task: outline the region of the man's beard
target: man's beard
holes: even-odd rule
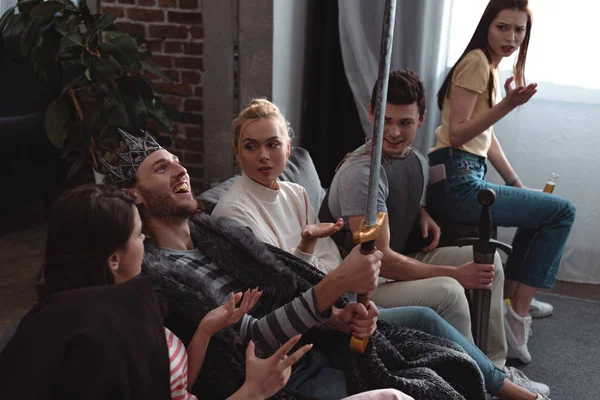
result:
[[[139,185],[138,184],[138,189],[142,195],[146,204],[140,210],[145,218],[150,218],[167,221],[178,221],[189,218],[198,211],[198,205],[196,201],[191,201],[184,204],[174,204],[173,200],[169,195],[155,194]]]

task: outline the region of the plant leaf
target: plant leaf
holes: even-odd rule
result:
[[[122,65],[126,67],[131,67],[137,60],[139,52],[135,40],[129,36],[118,36],[108,42],[102,43],[99,46],[101,52],[111,55]]]
[[[83,46],[82,36],[78,33],[69,33],[62,38],[61,43],[61,50],[62,48],[73,47],[79,47]]]
[[[128,87],[128,85],[123,85],[120,90],[121,98],[122,98],[129,117],[129,119],[132,124],[135,131],[145,128],[147,123],[147,109],[142,97],[134,88]]]
[[[127,77],[128,84],[136,91],[140,94],[141,98],[150,99],[154,98],[154,92],[152,88],[144,79],[141,75],[132,75]]]
[[[110,88],[108,92],[105,95],[103,104],[105,117],[109,126],[113,127],[130,128],[131,124],[127,115],[127,111],[119,94],[115,88]]]
[[[66,5],[57,1],[51,0],[50,1],[46,1],[36,6],[31,10],[30,15],[33,17],[48,17],[52,16],[58,12],[63,10]]]
[[[142,68],[147,71],[167,81],[171,82],[173,80],[172,79],[160,70],[157,68],[145,62],[141,62]]]
[[[81,136],[85,141],[90,142],[89,138],[96,136],[96,132],[99,120],[100,120],[100,111],[99,107],[89,107],[84,116],[83,120],[81,124]]]
[[[87,67],[78,60],[76,61],[72,61],[65,63],[62,76],[63,84],[63,88],[61,93],[61,97],[63,95],[70,89],[80,85],[86,85],[88,81],[85,74]]]
[[[112,14],[108,13],[104,13],[99,15],[99,16],[96,20],[93,28],[94,32],[100,31],[112,25],[116,19],[116,16]]]
[[[151,89],[155,94],[162,95],[164,94],[164,91],[148,78],[144,76],[141,76],[141,78]]]
[[[78,11],[78,10],[74,3],[70,0],[56,0],[59,2],[65,5],[65,9],[67,9],[73,11]]]
[[[23,0],[25,1],[20,1],[18,2],[16,7],[17,7],[20,13],[30,13],[33,8],[42,3],[42,0]]]
[[[78,3],[78,7],[81,13],[81,14],[84,18],[89,15],[91,15],[91,12],[87,4],[87,1],[85,0],[79,0]]]
[[[55,18],[53,21],[54,26],[55,30],[61,34],[63,36],[68,34],[69,33],[68,29],[68,25],[64,19]]]
[[[44,123],[47,136],[51,143],[57,148],[63,148],[64,143],[68,136],[68,133],[65,127],[66,122],[70,119],[71,111],[69,105],[63,99],[57,99],[49,104],[45,112],[45,123]]]
[[[119,29],[113,24],[104,28],[104,31],[111,35],[115,34],[116,35],[121,34],[119,35],[124,35],[124,33],[119,31]]]
[[[91,70],[100,78],[109,78],[121,75],[122,71],[121,65],[110,55],[105,55],[100,58],[93,60]]]
[[[148,113],[148,119],[154,121],[163,129],[167,132],[171,132],[173,128],[171,120],[165,113],[162,109],[158,108],[150,102],[146,101],[146,105]]]
[[[78,3],[79,9],[85,25],[88,31],[92,31],[94,30],[94,26],[96,22],[96,19],[92,14],[87,4],[87,0],[79,0]]]
[[[80,33],[79,25],[80,25],[82,21],[82,17],[78,14],[74,14],[74,15],[69,16],[68,20],[67,18],[68,31],[74,33]]]

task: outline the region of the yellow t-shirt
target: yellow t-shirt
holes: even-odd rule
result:
[[[450,92],[450,97],[452,94],[452,89],[457,86],[479,93],[472,115],[472,118],[487,112],[490,108],[488,102],[488,84],[490,77],[490,65],[484,53],[481,49],[477,49],[468,53],[457,66],[451,79]],[[493,125],[466,143],[459,147],[459,149],[479,156],[486,157],[491,144],[493,129]],[[446,97],[443,104],[442,111],[442,124],[436,130],[437,143],[431,151],[443,148],[451,147],[449,137],[449,122],[451,110],[451,103],[450,98]],[[501,89],[499,75],[495,67],[492,74],[495,81],[495,89],[493,95],[492,104],[495,105],[501,101]]]

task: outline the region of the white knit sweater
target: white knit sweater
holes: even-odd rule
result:
[[[257,237],[262,241],[285,250],[307,262],[323,272],[327,273],[336,268],[341,262],[341,257],[333,240],[329,237],[319,239],[313,254],[304,253],[296,248],[301,239],[301,233],[304,225],[319,223],[312,208],[306,191],[302,186],[289,182],[279,181],[279,190],[273,190],[263,186],[243,174],[234,183],[227,193],[220,199],[212,214],[216,216],[224,216],[233,219],[250,228]]]

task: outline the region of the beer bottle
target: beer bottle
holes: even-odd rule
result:
[[[558,174],[553,172],[547,182],[543,190],[544,192],[549,193],[553,193],[556,183],[557,180],[559,175]]]

